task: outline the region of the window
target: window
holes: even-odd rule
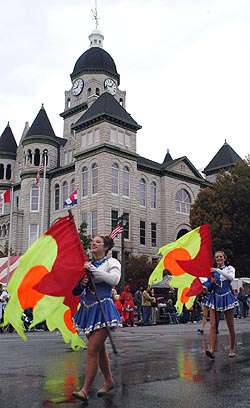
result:
[[[43,150],[43,154],[42,158],[43,156],[42,164],[47,166],[46,167],[48,166],[48,150],[46,149]]]
[[[156,184],[157,183],[153,182],[151,184],[151,208],[156,208],[157,206],[157,189]]]
[[[118,211],[116,210],[112,210],[111,213],[111,231],[113,231],[113,230],[117,224],[118,218]]]
[[[95,162],[92,166],[92,194],[96,194],[98,190],[98,168],[96,163]]]
[[[29,227],[29,245],[30,245],[38,238],[39,234],[39,225],[37,224],[30,224]]]
[[[75,190],[75,179],[72,179],[70,183],[70,194],[72,194]]]
[[[96,95],[99,96],[100,94],[100,89],[98,88],[96,88]]]
[[[87,93],[88,98],[91,94],[91,88],[88,88]]]
[[[40,151],[39,149],[35,149],[34,160],[34,164],[35,166],[39,166],[40,164]]]
[[[9,180],[11,179],[11,164],[8,164],[6,170],[6,179]]]
[[[145,179],[142,178],[140,181],[139,186],[139,201],[141,206],[145,207],[146,205],[146,183]]]
[[[130,193],[130,178],[129,169],[126,165],[123,169],[122,176],[122,195],[126,197],[129,197]]]
[[[112,194],[114,194],[118,195],[119,193],[119,167],[117,163],[113,163],[112,166]]]
[[[156,223],[151,223],[151,243],[152,247],[156,247],[157,243],[156,228]]]
[[[190,212],[191,202],[191,198],[189,194],[185,189],[182,189],[178,191],[175,196],[176,208],[176,212],[182,213],[185,214],[189,214]]]
[[[112,257],[116,259],[118,259],[119,254],[118,251],[113,250],[112,253]]]
[[[67,100],[67,106],[66,104],[67,108],[70,108],[71,104],[71,101],[69,97]]]
[[[32,163],[32,153],[30,149],[27,151],[27,163],[33,164]]]
[[[16,196],[16,209],[19,210],[19,196]]]
[[[146,238],[145,240],[146,234],[146,228],[145,221],[140,221],[140,243],[141,245],[145,245],[146,243]]]
[[[2,236],[5,237],[6,235],[6,225],[3,225],[2,230]]]
[[[125,224],[124,229],[124,237],[125,239],[129,239],[129,213],[125,213],[125,212],[123,213],[124,217],[123,218],[126,222],[126,224],[124,223]]]
[[[123,106],[123,99],[121,97],[119,100],[120,105]]]
[[[4,179],[4,165],[2,164],[0,164],[0,179]]]
[[[34,184],[31,188],[31,192],[30,207],[30,211],[33,212],[38,212],[39,210],[39,201],[40,193],[39,186],[35,185]]]
[[[93,237],[97,235],[97,212],[98,211],[94,210],[92,211],[91,212],[91,236]]]
[[[64,206],[64,204],[69,195],[68,189],[68,185],[67,181],[64,181],[62,185],[62,206]]]
[[[87,167],[83,167],[82,172],[82,197],[86,197],[88,194],[88,169]]]
[[[0,215],[3,215],[4,213],[4,205],[3,200],[0,200]]]
[[[55,210],[59,210],[60,204],[60,188],[59,184],[56,184],[54,188],[54,208]]]

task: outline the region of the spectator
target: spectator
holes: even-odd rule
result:
[[[177,316],[177,311],[174,305],[173,306],[173,301],[172,299],[168,299],[166,307],[167,309],[168,314],[169,312],[170,318],[170,323],[177,324],[179,323]]]
[[[125,289],[124,290],[121,294],[121,303],[123,307],[122,312],[123,326],[129,326],[127,325],[133,326],[134,324],[134,312],[135,306],[132,294],[130,290],[130,286],[129,285],[125,285]]]
[[[2,284],[0,284],[0,323],[2,323],[4,319],[4,310],[7,304],[9,296],[7,291],[4,289]],[[4,329],[0,328],[0,332],[3,332],[3,330]]]
[[[242,286],[239,290],[238,296],[238,300],[240,308],[240,311],[241,317],[245,318],[247,315],[247,297],[245,293],[245,291],[243,287]]]
[[[152,287],[150,290],[150,296],[154,299],[151,302],[151,316],[150,314],[151,323],[154,325],[156,325],[157,311],[157,304],[155,296],[154,290]]]
[[[150,287],[146,287],[148,288],[143,291],[142,300],[143,319],[143,323],[145,327],[146,326],[151,325],[150,317],[151,311],[151,302],[155,300],[154,299],[151,295],[150,297]]]
[[[138,290],[135,292],[134,299],[137,310],[137,319],[139,323],[142,322],[142,302],[143,286],[140,286]]]

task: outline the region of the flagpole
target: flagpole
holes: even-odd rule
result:
[[[7,268],[7,275],[6,280],[7,284],[8,284],[10,272],[10,265],[11,247],[12,231],[13,205],[14,187],[12,182],[11,186],[11,190],[10,205],[10,220],[9,229],[8,246],[8,251]]]
[[[43,178],[43,183],[42,200],[42,204],[41,221],[41,229],[40,233],[42,234],[44,230],[44,221],[45,203],[45,189],[46,177],[47,159],[47,150],[44,150],[43,155],[43,159],[42,157],[44,169]]]

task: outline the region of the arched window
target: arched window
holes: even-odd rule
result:
[[[91,94],[91,88],[88,88],[87,93],[88,98]]]
[[[7,180],[11,180],[11,164],[8,164],[6,170],[6,178]]]
[[[92,194],[96,194],[98,190],[98,167],[96,163],[95,162],[92,166],[91,171],[92,169]]]
[[[190,194],[184,189],[182,189],[178,191],[175,196],[176,208],[176,212],[182,213],[185,214],[190,214],[191,200]]]
[[[2,237],[2,226],[0,226],[0,237]]]
[[[119,167],[117,163],[113,163],[112,166],[112,194],[114,194],[118,195],[119,193]]]
[[[68,185],[67,181],[64,181],[62,185],[62,205],[63,207],[66,200],[67,199],[69,194]]]
[[[33,212],[38,212],[39,210],[39,200],[40,194],[39,186],[34,184],[31,188],[30,201],[30,211]]]
[[[0,179],[4,179],[4,165],[2,164],[0,164]]]
[[[9,236],[9,232],[10,226],[11,225],[7,224],[6,233],[7,236]]]
[[[83,167],[82,172],[82,196],[85,197],[88,195],[88,169],[87,167]]]
[[[70,194],[72,194],[75,190],[75,179],[73,178],[70,183]]]
[[[5,237],[6,235],[6,225],[3,225],[2,230],[2,236]]]
[[[60,188],[59,184],[56,184],[54,188],[54,208],[55,210],[59,210],[60,206]]]
[[[120,98],[119,101],[120,105],[123,106],[123,98]]]
[[[98,97],[100,94],[100,89],[98,88],[96,88],[96,92],[95,92]]]
[[[34,160],[34,164],[35,166],[39,166],[40,164],[40,151],[39,149],[35,149]]]
[[[126,165],[123,169],[122,174],[122,195],[126,197],[129,197],[130,193],[130,178],[129,169]]]
[[[28,149],[27,154],[27,163],[33,164],[32,163],[32,153],[30,149]]]
[[[67,106],[66,104],[67,108],[70,108],[71,104],[71,101],[69,97],[67,100]]]
[[[146,183],[145,179],[141,178],[143,179],[140,179],[139,186],[139,202],[141,206],[146,207]]]
[[[153,182],[151,184],[151,208],[157,208],[157,189],[156,184],[157,183]]]

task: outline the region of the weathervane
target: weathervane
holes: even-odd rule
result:
[[[99,22],[99,18],[97,8],[97,0],[95,0],[95,7],[94,11],[93,9],[91,10],[93,18],[95,21],[96,31],[98,28]]]

